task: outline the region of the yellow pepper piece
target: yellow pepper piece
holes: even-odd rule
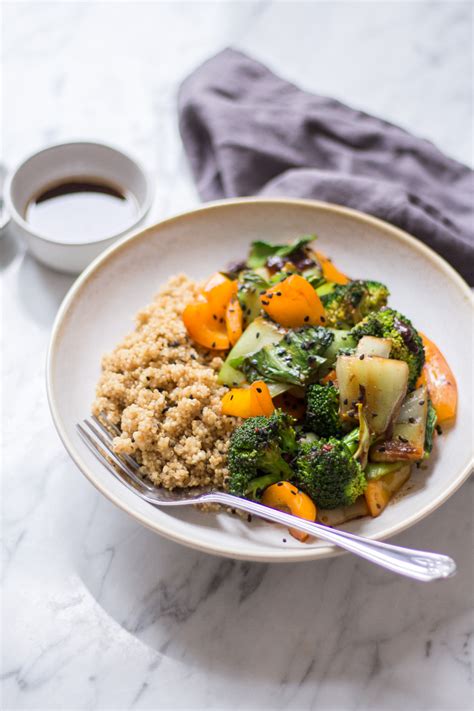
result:
[[[458,397],[456,380],[446,360],[436,345],[422,333],[420,332],[425,352],[425,364],[423,368],[422,373],[417,383],[417,387],[422,384],[426,384],[433,405],[437,414],[438,424],[455,418],[457,410],[457,403]]]
[[[257,416],[270,416],[274,410],[274,405],[267,386],[263,381],[256,381],[248,388],[233,388],[226,393],[222,400],[222,414],[246,418]]]
[[[193,341],[204,347],[215,350],[227,350],[230,346],[229,338],[225,329],[225,324],[221,324],[218,319],[213,318],[214,314],[209,303],[204,300],[189,304],[184,310],[183,315],[183,321],[188,332]]]
[[[338,284],[347,284],[350,280],[347,276],[337,269],[337,268],[328,257],[327,257],[321,252],[315,250],[315,254],[322,268],[323,276],[326,281],[334,282]]]
[[[299,275],[291,275],[267,290],[260,298],[263,309],[274,321],[285,327],[294,328],[306,325],[319,325],[324,324],[325,320],[324,308],[318,295],[309,282]]]
[[[243,331],[243,314],[242,309],[236,295],[233,295],[228,303],[225,314],[225,320],[228,337],[231,345],[235,345],[241,336]]]
[[[231,298],[237,291],[237,282],[231,280],[219,272],[215,272],[208,280],[204,286],[203,291],[203,295],[210,305],[214,315],[219,319],[224,318],[227,306]]]
[[[294,485],[287,481],[282,481],[267,487],[263,493],[262,498],[262,503],[266,506],[283,511],[288,512],[295,516],[311,521],[316,521],[317,510],[315,505],[311,498],[304,493],[298,490]],[[289,533],[295,538],[303,542],[309,537],[306,533],[290,528]]]

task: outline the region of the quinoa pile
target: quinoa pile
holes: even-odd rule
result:
[[[227,453],[229,436],[239,423],[239,419],[221,415],[221,400],[227,389],[217,384],[217,374],[223,362],[220,357],[193,344],[187,334],[181,315],[186,304],[197,299],[200,285],[183,275],[171,277],[148,307],[138,313],[135,328],[113,352],[103,357],[102,370],[93,405],[93,413],[100,418],[102,414],[121,429],[121,435],[115,438],[114,446],[116,453],[128,453],[143,465],[143,471],[154,483],[170,488],[212,484],[223,489],[227,471]]]

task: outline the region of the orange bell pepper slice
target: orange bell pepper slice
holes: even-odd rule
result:
[[[222,414],[246,418],[258,416],[270,416],[274,410],[274,405],[267,386],[263,381],[256,381],[248,388],[233,388],[226,393],[222,399]]]
[[[213,318],[215,315],[210,304],[203,299],[192,303],[186,306],[183,313],[183,321],[188,332],[193,341],[204,347],[215,350],[227,350],[230,346],[230,342],[225,328],[225,324],[219,323],[218,319]]]
[[[332,383],[335,382],[337,378],[336,371],[333,369],[324,376],[320,381],[321,385],[322,384]]]
[[[240,304],[236,295],[233,295],[228,303],[225,314],[225,320],[228,337],[231,345],[233,345],[238,341],[242,334],[243,330],[243,313]]]
[[[306,409],[304,400],[296,397],[286,392],[274,398],[275,407],[279,408],[293,417],[298,420],[302,420],[305,415]]]
[[[328,257],[327,257],[321,252],[315,250],[315,254],[320,264],[322,269],[324,280],[334,282],[338,284],[346,284],[351,280],[337,268]]]
[[[311,521],[316,521],[317,510],[315,505],[311,498],[297,489],[294,485],[287,481],[282,481],[267,487],[263,493],[262,498],[262,502],[265,506],[291,513],[293,515]],[[290,528],[289,533],[295,538],[303,542],[310,537],[306,533]]]
[[[421,384],[426,384],[433,405],[437,414],[438,424],[455,418],[457,410],[457,403],[458,397],[456,380],[446,360],[436,345],[422,333],[420,332],[425,352],[425,363],[420,377],[417,383],[417,387]]]
[[[203,288],[203,295],[210,305],[217,320],[224,318],[227,306],[233,295],[237,293],[237,282],[230,279],[219,272],[216,272],[209,278]]]
[[[288,277],[267,290],[260,297],[262,307],[269,316],[276,322],[285,327],[292,328],[308,325],[319,325],[325,323],[325,311],[320,298],[309,282],[301,276],[295,274]]]

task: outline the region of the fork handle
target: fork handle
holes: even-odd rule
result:
[[[212,492],[201,497],[200,502],[217,503],[236,509],[240,509],[258,517],[296,529],[340,547],[363,558],[401,575],[421,581],[429,581],[454,575],[456,571],[456,565],[453,559],[441,554],[410,549],[362,537],[337,529],[333,529],[318,523],[308,521],[278,510],[267,507],[262,504],[222,492]]]

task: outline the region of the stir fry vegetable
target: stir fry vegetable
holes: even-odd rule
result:
[[[203,287],[198,299],[186,307],[182,317],[190,338],[205,349],[224,352],[224,361],[218,376],[219,383],[229,388],[222,400],[222,414],[242,418],[229,443],[229,491],[307,519],[335,526],[363,515],[378,516],[410,476],[411,465],[430,457],[438,423],[453,420],[457,407],[457,387],[453,373],[436,345],[420,332],[405,315],[387,305],[389,292],[385,285],[373,279],[350,279],[321,252],[312,249],[313,236],[302,236],[290,244],[278,245],[260,241],[252,243],[247,260],[212,275]],[[308,537],[292,530],[292,535],[303,541]]]

